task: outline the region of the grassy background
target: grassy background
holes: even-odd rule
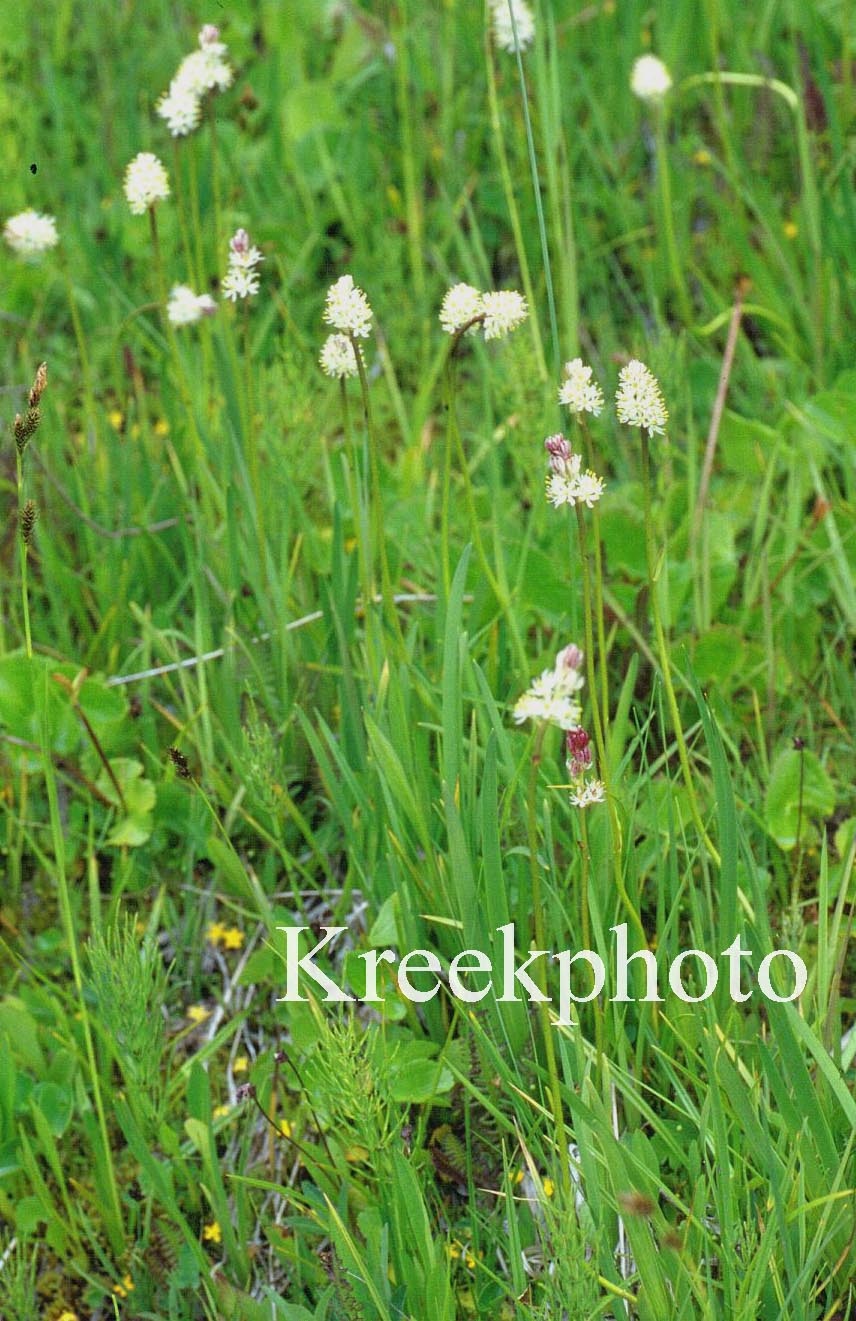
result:
[[[5,1317],[329,1318],[590,1317],[845,1318],[853,1312],[853,1049],[841,1040],[852,1019],[854,495],[853,13],[850,2],[539,4],[537,42],[521,61],[491,48],[481,6],[453,0],[188,6],[54,2],[0,13],[3,218],[28,206],[57,215],[61,247],[35,267],[1,253],[3,421],[11,423],[41,359],[50,365],[41,426],[26,455],[26,487],[41,513],[28,566],[35,659],[24,657],[13,441],[0,454],[0,856],[4,870],[0,927],[0,1312]],[[579,557],[567,523],[543,501],[543,436],[559,428],[558,364],[580,352],[609,394],[625,359],[640,355],[660,377],[673,420],[655,454],[657,536],[670,547],[659,585],[699,797],[723,862],[713,865],[690,818],[651,638],[638,441],[603,414],[592,435],[608,490],[600,509],[612,717],[610,763],[624,842],[623,884],[664,964],[688,945],[718,953],[739,928],[756,957],[781,945],[801,951],[811,975],[799,1008],[753,1001],[584,1006],[574,1030],[551,1029],[574,1179],[563,1167],[542,1029],[526,1004],[408,1003],[390,983],[382,1014],[276,1004],[285,976],[275,923],[347,924],[353,948],[490,949],[508,919],[527,947],[534,857],[550,949],[581,948],[584,887],[595,945],[611,961],[610,927],[628,916],[614,879],[607,814],[568,808],[559,732],[548,732],[528,814],[532,737],[510,724],[509,703],[583,626]],[[437,598],[401,607],[400,634],[360,611],[356,542],[370,515],[364,481],[353,498],[350,428],[363,464],[360,392],[341,393],[317,368],[325,287],[346,269],[368,293],[377,319],[366,357],[382,467],[385,538],[394,590]],[[439,536],[446,418],[438,303],[454,280],[529,293],[531,320],[504,344],[469,349],[459,368],[457,405],[484,553],[503,600],[479,563],[459,465],[447,543]],[[243,224],[265,253],[261,296],[174,338],[164,331],[147,221],[129,215],[120,184],[127,160],[145,148],[163,157],[174,189],[157,214],[167,280],[216,290],[230,233]],[[220,22],[238,73],[215,105],[216,121],[174,148],[152,107],[204,21]],[[703,525],[693,536],[693,507],[738,277],[750,280]],[[632,60],[649,48],[666,60],[676,84],[662,122],[629,93]],[[117,678],[220,648],[223,657],[132,683]],[[698,78],[715,69],[784,83],[744,86]],[[232,950],[209,936],[212,922],[241,934]],[[360,989],[353,951],[333,969]],[[169,747],[187,756],[193,781],[178,777]]]

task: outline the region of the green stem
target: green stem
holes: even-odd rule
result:
[[[154,259],[157,292],[162,321],[174,362],[179,393],[185,410],[192,439],[195,447],[200,473],[213,503],[222,516],[225,511],[224,493],[212,481],[202,441],[196,421],[180,350],[173,325],[169,319],[167,308],[166,283],[158,231],[155,207],[151,206],[148,211]]]
[[[253,365],[250,338],[249,299],[244,299],[242,328],[244,349],[245,382],[247,427],[246,436],[246,445],[249,461],[252,496],[255,508],[255,520],[261,569],[263,580],[266,576],[266,547],[262,490],[260,472],[258,438],[254,415],[253,386]]]
[[[581,870],[579,903],[581,915],[583,948],[591,949],[589,890],[590,854],[585,809],[580,809],[579,816],[581,839]],[[598,996],[594,1002],[595,1031],[598,1077],[601,1073],[603,1050],[603,1010]]]
[[[547,723],[541,722],[537,730],[530,764],[527,799],[527,825],[534,940],[536,949],[547,951],[542,900],[540,867],[538,859],[537,802],[537,781]],[[561,1168],[562,1187],[565,1192],[570,1190],[570,1166],[554,1040],[547,1001],[538,1001],[538,1012],[547,1063],[551,1101]],[[546,966],[543,959],[538,959],[537,981],[542,993],[547,994]]]
[[[610,718],[609,711],[608,678],[608,663],[603,598],[603,570],[599,507],[595,504],[592,514],[594,550],[594,607],[598,645],[598,663],[600,675],[600,686],[601,714],[604,744],[608,751]],[[595,466],[592,440],[584,414],[580,414],[580,421],[585,441],[587,465],[593,470]]]
[[[32,660],[33,653],[32,647],[28,592],[28,554],[29,548],[23,537],[21,526],[21,518],[24,507],[24,497],[23,456],[21,450],[16,447],[17,504],[18,508],[18,533],[21,544],[21,588],[26,654],[28,659]]]
[[[378,445],[372,418],[368,380],[362,353],[358,339],[351,335],[351,341],[357,362],[368,441],[371,497],[371,523],[374,545],[371,560],[373,569],[376,557],[380,565],[382,606],[388,627],[403,649],[404,641],[396,611],[386,549],[386,545]],[[367,621],[376,594],[372,591],[370,600],[365,603]]]
[[[208,117],[210,129],[211,147],[211,171],[213,196],[215,251],[219,256],[221,249],[222,217],[221,185],[220,178],[218,142],[214,97],[210,96],[208,102]]]
[[[543,382],[547,380],[548,372],[538,318],[535,313],[536,304],[519,211],[517,205],[512,177],[508,162],[498,103],[493,56],[489,34],[487,34],[485,49],[489,106],[502,184],[512,230],[523,287],[531,313],[529,321],[539,374]]]
[[[712,859],[719,866],[720,855],[712,842],[702,821],[671,675],[671,666],[667,643],[661,617],[658,590],[659,573],[657,563],[651,504],[650,458],[648,437],[644,430],[640,428],[642,455],[646,556],[651,608],[661,672],[688,797],[691,814],[695,825]]]
[[[594,660],[594,638],[589,556],[587,532],[583,510],[579,505],[575,507],[582,570],[586,663],[599,772],[604,785],[612,839],[612,852],[615,886],[631,920],[647,948],[647,938],[640,916],[627,891],[623,875],[623,847],[621,830],[612,789],[611,770],[608,758],[598,701]]]
[[[693,316],[687,285],[679,257],[675,234],[673,205],[672,201],[670,171],[665,132],[665,113],[662,107],[658,107],[656,113],[656,128],[655,133],[658,177],[662,214],[661,219],[666,240],[667,255],[673,284],[677,297],[681,316],[686,326],[691,323]]]
[[[342,413],[348,451],[347,467],[353,519],[357,544],[358,561],[366,632],[367,645],[371,659],[371,673],[378,674],[379,649],[376,655],[372,642],[371,621],[373,617],[372,604],[374,597],[370,540],[364,520],[361,492],[359,456],[351,422],[345,378],[340,380]]]

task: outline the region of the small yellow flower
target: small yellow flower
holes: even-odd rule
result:
[[[549,1178],[545,1178],[542,1185],[545,1196],[549,1198],[553,1196],[555,1189],[553,1181]]]
[[[169,426],[165,419],[158,419],[154,424],[153,430],[155,435],[162,437],[169,435]]]
[[[70,1310],[66,1309],[60,1315],[57,1319],[57,1321],[80,1321],[76,1313]]]
[[[115,408],[108,413],[108,421],[113,428],[118,431],[122,428],[124,421],[124,417],[121,411]]]
[[[461,1254],[461,1246],[456,1242],[447,1245],[447,1252],[450,1259],[454,1260],[460,1258]]]
[[[465,1258],[465,1263],[468,1269],[472,1270],[475,1268],[476,1262],[475,1258],[471,1252],[467,1251]]]
[[[219,1244],[222,1240],[222,1233],[218,1222],[215,1221],[203,1227],[202,1235],[203,1241]]]
[[[523,1180],[525,1176],[525,1173],[523,1169],[516,1170],[514,1177],[514,1182],[519,1185]]]
[[[695,164],[701,166],[707,166],[711,164],[712,158],[711,153],[707,150],[702,148],[695,151],[692,158]]]
[[[249,1067],[249,1061],[247,1056],[243,1055],[236,1058],[232,1067],[233,1074],[238,1074],[246,1072]]]
[[[799,235],[799,229],[797,224],[791,220],[787,220],[783,226],[783,232],[785,237],[789,240],[793,240]]]
[[[218,944],[223,940],[226,929],[221,923],[212,923],[206,930],[206,939],[213,944]]]
[[[237,950],[241,948],[244,942],[244,934],[238,928],[228,928],[223,933],[222,939],[223,947],[227,950]]]
[[[231,1113],[231,1106],[228,1104],[222,1104],[215,1107],[212,1112],[212,1117],[216,1119],[225,1117]]]
[[[187,1018],[195,1024],[199,1024],[205,1021],[210,1015],[211,1011],[200,1005],[192,1005],[187,1010]]]
[[[113,1286],[112,1291],[120,1298],[124,1299],[130,1292],[134,1291],[135,1287],[131,1275],[127,1273],[123,1278],[121,1283]]]

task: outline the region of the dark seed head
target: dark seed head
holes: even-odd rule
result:
[[[172,763],[175,768],[179,778],[187,780],[192,779],[190,767],[187,757],[181,750],[174,746],[168,748],[168,755]]]

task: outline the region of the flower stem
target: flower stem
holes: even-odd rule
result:
[[[371,525],[374,544],[371,558],[372,568],[377,557],[380,567],[382,607],[388,627],[403,649],[404,642],[395,607],[386,549],[378,444],[372,417],[368,380],[361,348],[356,337],[350,336],[358,368],[368,440],[371,500]],[[365,604],[367,620],[375,595],[374,590]]]
[[[380,649],[375,648],[372,641],[371,621],[374,617],[370,607],[374,597],[370,540],[365,522],[361,490],[359,453],[352,428],[346,381],[343,377],[340,381],[341,402],[344,428],[348,451],[348,471],[349,489],[356,540],[361,590],[365,617],[367,647],[372,658],[371,671],[377,674]]]
[[[675,235],[674,214],[671,191],[670,171],[666,144],[664,111],[661,106],[657,111],[655,136],[657,160],[657,171],[660,190],[661,216],[673,286],[677,297],[681,318],[687,326],[692,320],[692,309],[684,273],[680,262]]]
[[[581,916],[583,949],[591,949],[589,893],[590,854],[588,838],[586,810],[582,809],[579,813],[579,818],[581,837],[581,867],[579,904]],[[594,1000],[595,1034],[598,1068],[598,1076],[601,1072],[603,1051],[603,1010],[598,996]]]
[[[24,538],[21,528],[21,518],[24,508],[24,497],[23,458],[20,449],[16,448],[16,466],[18,517],[18,534],[20,538],[21,550],[21,589],[26,655],[29,660],[33,657],[28,594],[28,556],[29,548]]]
[[[537,786],[543,743],[547,727],[546,722],[541,722],[537,729],[530,762],[527,801],[527,824],[534,940],[536,949],[547,951],[541,888],[541,876],[538,858],[537,805]],[[538,1001],[538,1010],[550,1084],[550,1095],[561,1167],[562,1187],[567,1192],[570,1187],[569,1153],[565,1128],[554,1040],[547,1001]],[[546,967],[543,959],[539,959],[536,977],[540,990],[546,995]]]
[[[578,503],[575,507],[582,571],[586,666],[600,775],[604,785],[612,839],[612,854],[616,889],[646,948],[647,939],[640,916],[627,891],[623,875],[623,852],[621,828],[618,819],[612,788],[611,775],[598,701],[594,660],[594,636],[590,573],[590,560],[586,525],[582,507]]]
[[[643,478],[646,553],[651,608],[661,672],[684,780],[686,785],[691,815],[698,832],[714,862],[719,865],[720,855],[710,838],[701,817],[671,675],[670,659],[660,611],[658,588],[659,572],[657,566],[655,541],[652,515],[649,441],[644,429],[640,429]]]

